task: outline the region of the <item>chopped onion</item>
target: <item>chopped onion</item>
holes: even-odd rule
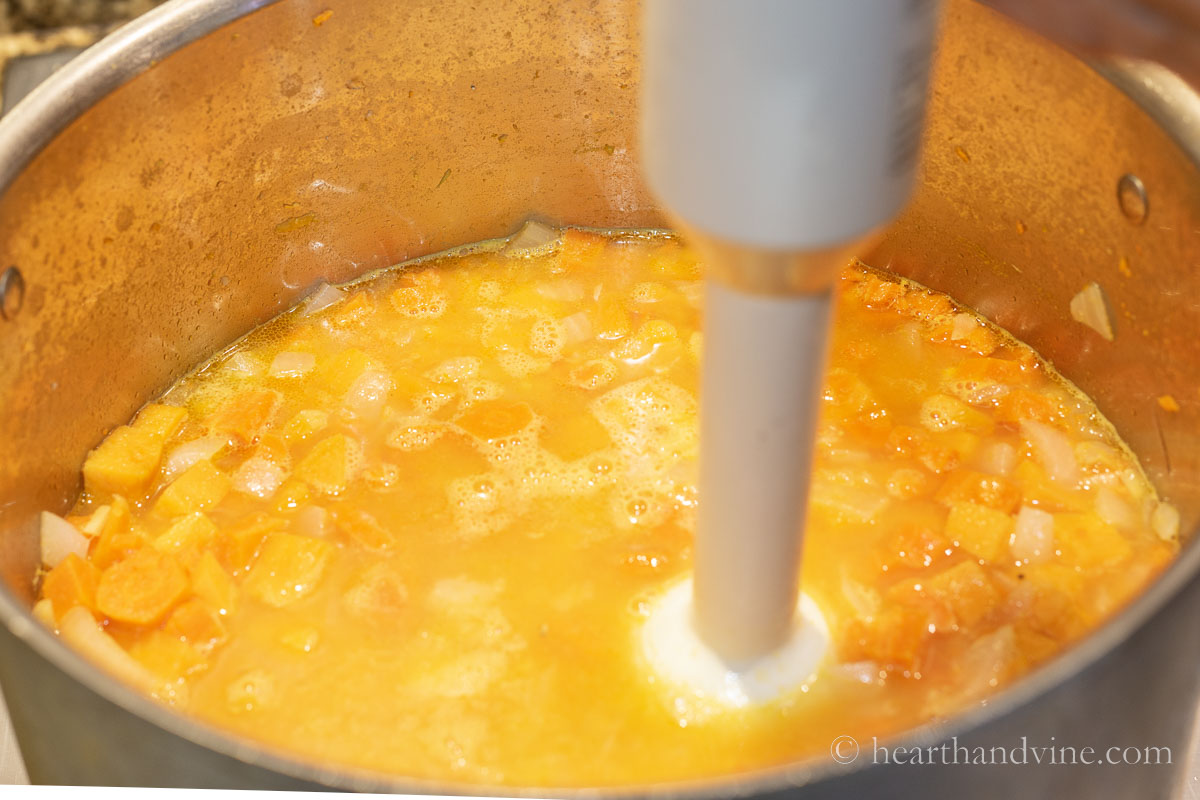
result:
[[[1036,456],[1051,479],[1063,482],[1076,482],[1079,477],[1079,468],[1071,442],[1064,433],[1049,425],[1033,421],[1022,421],[1021,432],[1032,446]]]
[[[531,252],[555,243],[559,238],[559,233],[556,229],[534,220],[526,222],[519,232],[512,236],[504,252],[510,255],[526,255]]]
[[[269,460],[260,456],[254,456],[242,463],[234,472],[232,476],[232,488],[242,493],[265,499],[273,495],[286,478],[286,474],[283,469]]]
[[[270,376],[276,378],[287,378],[300,377],[312,370],[316,363],[315,355],[308,353],[285,351],[276,355],[271,364],[269,370]]]
[[[592,337],[593,329],[587,312],[581,311],[563,318],[559,321],[562,327],[564,344],[570,345],[586,341]]]
[[[964,313],[959,313],[954,316],[952,326],[951,335],[950,339],[956,341],[968,338],[979,326],[978,323],[972,315]]]
[[[984,447],[980,453],[980,468],[986,472],[1003,477],[1008,476],[1016,466],[1017,460],[1017,453],[1015,448],[1007,442],[994,442]]]
[[[388,373],[380,369],[368,368],[352,383],[343,399],[343,407],[357,419],[369,420],[377,418],[382,412],[394,384]]]
[[[1134,527],[1138,520],[1136,510],[1113,489],[1107,486],[1099,486],[1096,492],[1095,507],[1097,513],[1105,522],[1116,527],[1126,529]]]
[[[80,530],[84,534],[89,537],[94,537],[98,535],[103,531],[106,524],[112,511],[111,505],[102,505],[93,512]]]
[[[31,611],[32,616],[41,623],[52,630],[57,630],[57,624],[53,610],[52,602],[47,598],[43,598],[34,605]]]
[[[56,566],[72,553],[82,558],[86,558],[90,540],[72,524],[63,518],[50,512],[42,511],[40,523],[40,537],[41,557],[43,564],[52,568]]]
[[[224,361],[221,368],[227,372],[248,377],[258,376],[263,370],[263,366],[258,359],[244,352],[236,352]]]
[[[536,290],[539,295],[547,299],[566,302],[575,302],[581,300],[584,295],[584,288],[578,281],[567,279],[556,280],[544,282],[538,285]]]
[[[150,694],[162,688],[161,683],[154,675],[132,657],[108,634],[100,628],[88,610],[81,606],[76,606],[65,613],[59,624],[60,635],[67,643],[117,678]]]
[[[1047,560],[1054,554],[1053,516],[1047,512],[1024,505],[1017,514],[1013,533],[1010,540],[1010,549],[1013,556],[1020,560],[1035,563]]]
[[[228,442],[227,438],[216,436],[209,436],[196,439],[181,444],[172,451],[163,462],[163,473],[165,478],[170,479],[186,470],[200,461],[210,459],[227,446]]]
[[[1114,338],[1112,325],[1102,289],[1097,283],[1091,282],[1070,300],[1070,313],[1074,319],[1092,329],[1107,341],[1112,342]]]
[[[344,292],[326,283],[322,283],[308,298],[303,309],[303,316],[309,316],[318,312],[343,300],[346,296]]]
[[[1017,644],[1014,630],[1011,625],[1005,625],[988,634],[979,637],[956,660],[957,671],[962,680],[956,695],[956,702],[979,698],[994,689],[1011,674],[1017,654]]]
[[[1172,505],[1160,502],[1151,515],[1151,527],[1160,538],[1166,540],[1173,540],[1178,538],[1181,523],[1180,512]]]
[[[302,535],[315,538],[324,538],[329,533],[329,513],[325,508],[314,505],[309,505],[298,511],[293,520],[292,527],[295,532]]]

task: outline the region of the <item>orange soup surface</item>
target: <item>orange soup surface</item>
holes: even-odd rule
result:
[[[654,676],[640,656],[638,634],[651,600],[689,574],[696,511],[697,395],[702,308],[698,260],[670,235],[566,231],[533,251],[499,241],[387,270],[345,287],[328,287],[215,357],[107,437],[86,459],[83,494],[66,519],[44,514],[39,618],[123,679],[201,720],[309,759],[437,780],[546,786],[609,785],[703,778],[827,754],[834,737],[884,735],[960,709],[1053,655],[1126,602],[1177,552],[1178,515],[1158,499],[1133,458],[1090,401],[1059,379],[1031,350],[942,295],[855,264],[841,274],[801,580],[829,622],[834,644],[815,681],[778,701],[748,710],[712,712]]]

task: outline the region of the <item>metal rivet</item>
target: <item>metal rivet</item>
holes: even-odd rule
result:
[[[1144,223],[1149,211],[1149,205],[1145,187],[1141,180],[1133,174],[1125,174],[1119,179],[1117,189],[1117,197],[1121,211],[1132,223],[1140,225]]]
[[[0,275],[0,315],[6,320],[13,320],[22,308],[25,292],[25,281],[20,271],[15,266],[11,266]]]

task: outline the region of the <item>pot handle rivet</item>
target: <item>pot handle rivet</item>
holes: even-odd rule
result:
[[[1117,187],[1117,197],[1120,208],[1125,217],[1135,224],[1140,225],[1145,222],[1149,209],[1148,197],[1143,182],[1135,175],[1128,173],[1120,177]]]
[[[0,315],[6,320],[13,320],[22,308],[25,292],[25,282],[23,276],[17,267],[11,266],[0,275]]]

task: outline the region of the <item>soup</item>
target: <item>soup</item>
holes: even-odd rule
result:
[[[650,602],[688,575],[696,507],[697,395],[702,310],[698,259],[669,234],[534,230],[510,240],[490,242],[383,271],[345,287],[327,287],[200,367],[95,448],[83,466],[83,493],[66,519],[45,514],[38,617],[115,674],[190,715],[311,759],[431,779],[544,786],[614,785],[699,778],[754,769],[826,753],[836,736],[884,735],[959,710],[1053,655],[1120,607],[1165,565],[1178,549],[1178,514],[1160,500],[1106,419],[1031,350],[945,296],[854,263],[842,272],[816,459],[801,582],[828,620],[835,645],[815,680],[774,702],[743,710],[722,709],[656,676],[643,661],[637,641]]]

